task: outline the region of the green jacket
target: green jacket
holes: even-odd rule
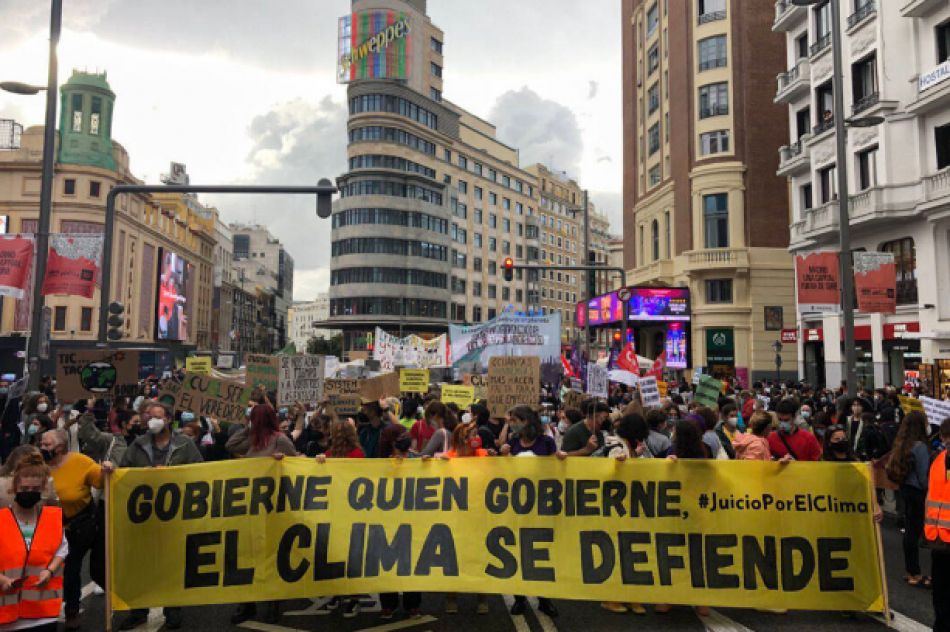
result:
[[[122,462],[124,455],[127,450],[127,442],[123,435],[103,432],[97,427],[94,415],[88,412],[79,417],[79,428],[78,435],[82,453],[98,463],[109,461],[117,465]]]
[[[173,466],[184,465],[203,462],[203,458],[194,441],[185,435],[172,435],[169,445],[169,451],[165,462],[158,465]],[[121,463],[121,467],[126,468],[132,467],[143,468],[152,467],[153,442],[153,436],[150,432],[137,438],[128,448]]]

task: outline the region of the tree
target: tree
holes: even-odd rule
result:
[[[328,340],[314,337],[309,340],[307,344],[307,353],[318,355],[329,355],[342,357],[343,341],[342,333]]]

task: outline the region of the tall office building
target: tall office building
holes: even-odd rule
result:
[[[783,327],[795,327],[795,306],[792,258],[788,252],[787,184],[775,175],[778,148],[787,141],[787,114],[773,102],[775,74],[785,69],[785,49],[770,31],[775,12],[771,4],[733,0],[623,0],[624,180],[624,256],[630,285],[689,288],[692,306],[691,365],[721,376],[735,375],[741,381],[776,377],[774,345]],[[662,323],[638,326],[638,349],[652,357],[662,351],[668,335]],[[795,348],[783,350],[786,377],[794,374]]]
[[[256,224],[231,224],[233,251],[232,269],[235,275],[235,283],[245,290],[252,289],[264,302],[262,324],[266,330],[264,348],[272,352],[284,347],[291,341],[288,320],[288,312],[293,302],[294,260],[278,239],[274,237],[266,227]]]

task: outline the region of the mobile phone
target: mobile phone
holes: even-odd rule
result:
[[[22,577],[15,580],[11,583],[11,590],[18,590],[22,588],[25,582],[25,578]]]

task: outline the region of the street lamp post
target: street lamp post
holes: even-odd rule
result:
[[[884,119],[879,117],[845,120],[844,95],[843,54],[842,50],[840,0],[831,0],[831,38],[833,53],[834,122],[836,139],[836,166],[838,182],[839,260],[842,319],[844,333],[845,363],[844,378],[849,394],[856,394],[856,353],[854,336],[853,271],[850,234],[847,135],[847,127],[869,127],[883,123]],[[809,7],[818,4],[824,0],[791,0],[793,5]]]

